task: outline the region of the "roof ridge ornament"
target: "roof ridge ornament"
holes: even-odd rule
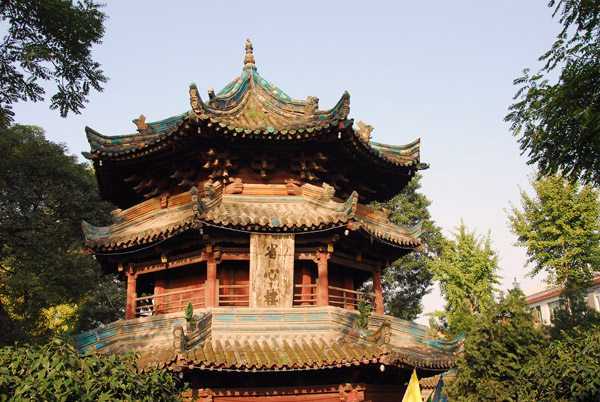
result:
[[[247,66],[254,66],[255,62],[253,54],[253,47],[252,43],[248,37],[246,40],[246,47],[245,45],[246,54],[244,60],[244,65]]]

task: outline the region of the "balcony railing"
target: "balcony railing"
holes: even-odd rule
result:
[[[357,291],[352,289],[348,289],[331,286],[328,286],[328,305],[351,309],[357,309],[359,301],[363,300],[375,310],[375,294]],[[318,278],[315,284],[298,284],[294,285],[295,292],[293,299],[293,307],[316,307],[318,304]]]
[[[155,315],[184,311],[190,301],[194,309],[200,309],[205,308],[206,296],[205,292],[206,286],[202,285],[194,288],[173,291],[134,298],[136,317]],[[359,301],[364,300],[375,310],[375,295],[350,289],[328,286],[328,292],[329,305],[349,309],[357,309]],[[217,306],[226,307],[248,307],[250,303],[250,298],[249,294],[250,288],[249,284],[239,285],[221,285],[217,280]],[[318,279],[316,284],[294,284],[293,307],[316,307],[318,303]]]
[[[217,305],[220,306],[249,307],[249,292],[250,288],[249,284],[247,285],[220,285],[217,280],[218,292],[218,296]]]
[[[302,307],[317,306],[317,288],[318,278],[317,283],[313,284],[298,284],[294,285],[293,304],[294,307]]]
[[[373,311],[375,308],[375,294],[363,292],[337,287],[329,286],[329,305],[350,309],[357,309],[360,301],[364,301],[371,306]]]
[[[184,311],[190,301],[194,309],[200,309],[205,307],[205,286],[203,285],[198,287],[187,289],[162,293],[134,298],[136,317],[163,314]]]

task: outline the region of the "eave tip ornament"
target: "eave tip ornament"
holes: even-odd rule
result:
[[[250,66],[254,67],[255,63],[254,57],[253,54],[253,47],[252,43],[249,38],[247,38],[246,43],[246,48],[245,46],[246,54],[244,60],[244,65],[246,66]]]

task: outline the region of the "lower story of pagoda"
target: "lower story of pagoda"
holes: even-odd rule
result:
[[[122,320],[75,336],[76,347],[81,351],[94,350],[104,354],[122,355],[131,351],[139,356],[137,367],[141,371],[157,368],[171,371],[192,387],[187,396],[203,401],[389,401],[400,400],[412,371],[416,368],[419,378],[427,378],[447,371],[455,366],[455,360],[462,347],[463,338],[450,342],[435,339],[429,334],[427,327],[389,316],[373,313],[360,325],[360,312],[337,307],[319,307],[234,309],[221,307],[194,310],[193,314],[173,313]]]

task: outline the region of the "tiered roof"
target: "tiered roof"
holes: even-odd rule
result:
[[[192,108],[197,117],[205,120],[209,119],[223,128],[248,135],[272,135],[278,130],[277,136],[294,135],[300,130],[305,130],[310,133],[317,128],[326,128],[338,126],[339,122],[345,121],[349,112],[349,95],[346,91],[336,105],[331,110],[318,110],[318,98],[309,96],[306,101],[293,99],[277,87],[260,76],[257,71],[252,52],[252,45],[248,40],[246,46],[247,57],[242,75],[230,83],[215,96],[213,91],[209,89],[209,101],[205,104],[198,95],[196,85],[192,84],[190,92]]]
[[[168,238],[189,229],[208,225],[251,231],[258,230],[289,232],[315,230],[345,225],[355,230],[360,229],[381,240],[410,249],[419,246],[420,225],[404,229],[393,225],[384,214],[366,206],[369,201],[386,199],[398,193],[423,165],[419,159],[419,139],[405,146],[393,146],[369,141],[372,127],[361,122],[358,129],[353,129],[353,120],[349,118],[349,94],[345,92],[338,103],[330,110],[318,110],[318,98],[310,97],[306,100],[293,99],[257,73],[251,44],[248,40],[243,74],[216,94],[210,89],[208,102],[202,101],[194,83],[190,88],[191,111],[158,122],[146,123],[144,115],[135,120],[139,132],[131,135],[108,137],[86,128],[91,151],[88,157],[93,161],[103,198],[109,199],[123,209],[114,213],[114,223],[106,227],[97,227],[84,222],[83,226],[88,247],[96,251],[128,248]],[[287,171],[288,178],[268,176],[276,166]],[[204,194],[208,188],[212,195]]]
[[[258,74],[252,52],[252,46],[248,41],[246,63],[242,74],[217,94],[209,89],[209,99],[204,103],[195,84],[190,85],[190,101],[192,110],[161,121],[146,123],[144,115],[134,121],[138,129],[137,133],[119,136],[106,136],[85,127],[92,153],[86,154],[94,163],[102,195],[122,207],[128,207],[163,190],[155,177],[156,192],[145,192],[145,187],[123,173],[147,168],[146,164],[156,165],[165,170],[173,169],[167,160],[200,158],[203,164],[213,160],[205,154],[209,147],[221,144],[233,151],[243,152],[270,151],[280,154],[287,152],[297,153],[301,151],[317,155],[317,159],[298,160],[294,164],[303,164],[298,173],[299,177],[314,184],[325,181],[335,186],[341,198],[358,189],[362,201],[383,200],[396,194],[414,175],[416,170],[428,167],[419,161],[420,140],[402,146],[393,146],[370,141],[371,126],[359,122],[359,128],[353,128],[354,121],[348,118],[350,97],[346,91],[333,109],[319,110],[318,98],[309,96],[307,100],[293,99]],[[209,170],[205,172],[225,180],[236,172],[225,172],[220,168],[218,172]],[[192,185],[182,185],[181,191],[189,190]],[[173,176],[177,172],[166,172]]]
[[[113,250],[134,247],[147,243],[166,239],[189,229],[196,229],[206,225],[229,229],[252,231],[263,229],[278,232],[294,232],[344,226],[356,230],[362,229],[374,236],[397,245],[413,248],[419,246],[420,225],[410,228],[401,228],[389,222],[385,214],[372,208],[357,203],[358,196],[356,192],[344,201],[333,200],[329,188],[305,184],[298,189],[299,195],[265,195],[223,194],[222,187],[219,183],[213,183],[200,193],[196,188],[168,199],[151,199],[126,210],[113,212],[113,224],[106,227],[97,227],[83,221],[83,227],[87,246],[94,250]],[[277,186],[264,186],[264,193],[277,191]]]

